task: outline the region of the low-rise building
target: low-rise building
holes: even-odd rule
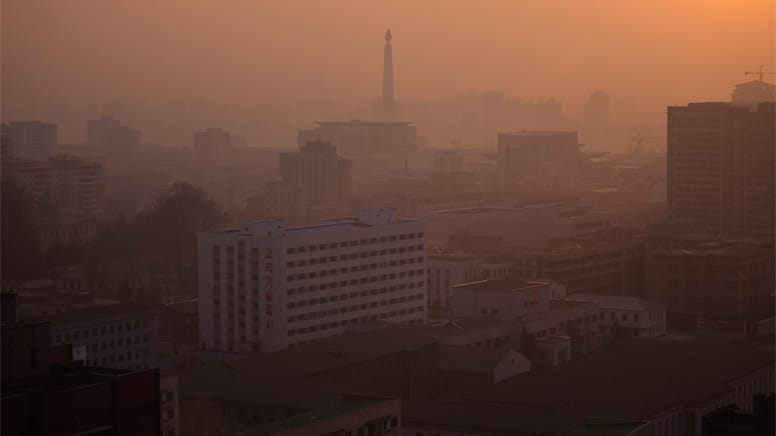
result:
[[[708,323],[720,320],[731,321],[754,321],[773,315],[774,263],[774,250],[772,242],[762,243],[750,240],[716,240],[707,237],[705,242],[701,241],[690,242],[679,239],[673,242],[664,241],[652,243],[647,251],[645,297],[666,304],[669,325],[681,327],[695,327],[702,323]]]
[[[50,344],[52,326],[47,322],[15,322],[13,314],[6,311],[6,304],[13,306],[13,297],[3,295],[4,315],[11,315],[9,320],[4,316],[2,330],[2,393],[0,404],[3,418],[0,431],[7,436],[79,434],[127,434],[160,435],[159,374],[157,368],[136,371],[87,366],[73,362],[73,350],[69,344]]]
[[[495,260],[488,260],[461,252],[432,252],[427,256],[428,290],[428,296],[429,306],[433,308],[450,308],[450,294],[452,286],[489,278],[501,278],[511,276],[511,262]]]
[[[139,370],[158,367],[159,351],[159,338],[158,312],[154,309],[141,304],[127,302],[86,308],[53,314],[43,318],[51,323],[51,341],[52,345],[72,344],[75,353],[83,359],[85,364],[110,368]]]
[[[593,211],[589,206],[557,203],[526,205],[519,207],[476,207],[418,212],[419,219],[428,226],[429,244],[446,245],[452,235],[461,234],[484,237],[497,237],[508,247],[546,247],[550,240],[576,238],[593,239],[596,232],[610,226],[610,218],[607,214]]]
[[[598,321],[602,333],[611,338],[615,337],[652,338],[666,333],[666,308],[664,304],[645,300],[634,297],[576,293],[566,297],[564,301],[571,302],[597,304],[599,312]]]

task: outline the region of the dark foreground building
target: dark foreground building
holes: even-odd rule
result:
[[[72,361],[72,349],[70,345],[50,346],[50,323],[15,323],[12,316],[4,319],[2,330],[2,392],[0,400],[2,415],[1,433],[5,436],[30,435],[160,435],[159,373],[157,369],[135,371],[90,367]],[[3,305],[11,301],[4,296]]]

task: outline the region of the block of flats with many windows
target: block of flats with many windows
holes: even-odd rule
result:
[[[326,221],[314,226],[289,228],[280,219],[264,219],[248,223],[239,228],[201,232],[198,239],[200,344],[203,350],[243,353],[256,351],[267,352],[288,348],[339,334],[349,325],[376,321],[417,324],[425,323],[427,316],[427,300],[424,231],[421,223],[401,219],[396,208],[364,209],[358,219],[351,218]]]

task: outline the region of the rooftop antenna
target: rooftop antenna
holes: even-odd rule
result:
[[[764,76],[767,75],[776,75],[776,72],[765,72],[764,70],[764,66],[760,64],[759,71],[755,72],[747,72],[743,73],[747,76],[752,75],[757,75],[760,82],[764,81]]]

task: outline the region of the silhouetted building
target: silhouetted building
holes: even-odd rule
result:
[[[32,217],[37,228],[41,247],[45,249],[57,241],[66,244],[86,242],[95,238],[97,230],[97,222],[102,216],[104,209],[104,170],[102,166],[94,162],[71,156],[57,155],[45,161],[10,161],[3,166],[3,177],[11,179],[18,185],[24,188],[32,206]]]
[[[569,239],[550,242],[547,247],[530,247],[518,248],[503,252],[513,263],[513,274],[525,280],[549,280],[564,284],[569,294],[580,292],[600,294],[639,296],[642,290],[644,274],[644,245],[637,239],[605,242]]]
[[[339,334],[350,324],[378,320],[408,323],[423,323],[426,319],[426,286],[425,237],[421,223],[399,219],[397,209],[364,209],[360,219],[331,220],[310,227],[286,228],[283,220],[267,219],[248,223],[240,228],[204,232],[199,235],[199,300],[200,340],[203,349],[237,352],[261,351],[269,352]]]
[[[132,371],[90,367],[71,362],[73,353],[69,344],[50,346],[49,322],[4,324],[2,330],[2,426],[2,434],[10,436],[80,434],[127,435],[133,434],[160,435],[159,370]]]
[[[506,188],[527,187],[553,187],[572,186],[576,181],[579,157],[579,146],[576,131],[525,131],[512,133],[498,133],[498,156],[502,186]]]
[[[670,221],[702,231],[718,234],[773,234],[775,224],[776,178],[776,103],[761,103],[756,111],[724,103],[692,103],[686,107],[668,107],[668,216]]]
[[[351,162],[339,156],[335,147],[330,143],[318,139],[301,146],[299,152],[287,153],[281,153],[279,157],[280,175],[283,182],[297,190],[297,199],[301,199],[305,209],[340,202],[350,197],[351,191]]]
[[[754,321],[773,314],[774,261],[772,244],[741,240],[717,240],[707,237],[692,238],[679,235],[674,238],[651,238],[647,245],[645,275],[645,297],[665,303],[668,310],[668,322],[671,327],[702,327],[704,323],[711,323],[719,320],[732,321]]]
[[[11,178],[15,183],[25,188],[35,209],[54,206],[62,212],[87,213],[91,215],[100,215],[104,208],[104,171],[102,166],[96,163],[73,156],[58,155],[43,161],[27,161],[11,162],[3,168],[3,176]]]
[[[37,121],[12,121],[14,122],[4,123],[0,126],[0,145],[1,149],[0,158],[4,163],[11,160],[44,160],[54,153],[58,144],[57,137],[57,124],[44,123]]]
[[[443,173],[452,172],[459,172],[463,171],[463,154],[458,150],[438,150],[434,152],[433,161],[433,171]]]
[[[102,116],[100,119],[87,121],[87,144],[91,146],[115,148],[124,149],[136,147],[141,144],[141,137],[139,129],[133,129],[121,125],[120,121],[110,116]]]
[[[430,307],[443,308],[448,308],[450,304],[450,293],[453,286],[482,279],[507,277],[512,275],[512,264],[507,261],[486,260],[479,257],[458,252],[451,253],[431,253],[427,256],[428,274],[428,295]]]
[[[732,104],[736,106],[746,106],[755,111],[760,103],[772,103],[776,102],[776,85],[762,81],[762,79],[750,81],[736,85],[732,95]]]
[[[499,240],[506,247],[547,247],[550,240],[565,238],[584,238],[593,239],[596,232],[609,226],[609,218],[606,214],[592,211],[588,206],[580,205],[551,203],[518,207],[471,207],[442,210],[423,211],[418,214],[421,220],[428,224],[429,243],[444,246],[453,235],[465,235],[487,237]]]
[[[222,129],[216,128],[208,128],[206,130],[194,133],[193,138],[193,146],[197,152],[199,154],[204,157],[215,157],[232,146],[231,135],[230,133]]]
[[[309,210],[303,197],[302,191],[301,187],[283,181],[266,184],[263,199],[263,216],[283,219],[289,226],[299,226],[306,223],[307,211]]]
[[[609,122],[609,94],[603,91],[599,90],[592,93],[589,97],[584,106],[584,118],[583,123],[586,128],[598,129],[605,128]]]
[[[761,395],[754,395],[753,413],[747,414],[739,413],[735,404],[727,405],[703,417],[701,436],[770,436],[776,433],[776,417],[774,413],[776,406],[773,393],[769,396]]]
[[[318,127],[311,130],[300,130],[298,137],[298,143],[300,147],[319,138],[330,142],[337,148],[338,152],[347,157],[355,156],[373,157],[377,156],[390,155],[417,148],[417,137],[416,128],[412,123],[396,121],[371,121],[353,120],[351,121],[327,121],[317,122]]]

